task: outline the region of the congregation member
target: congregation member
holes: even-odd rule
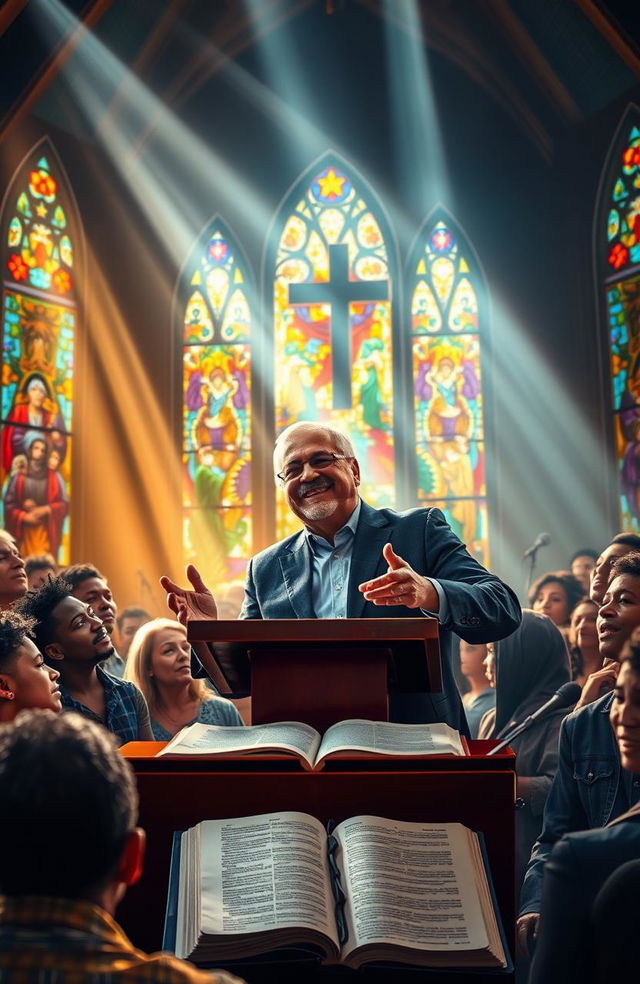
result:
[[[71,585],[74,596],[89,605],[94,613],[101,619],[110,637],[113,637],[116,624],[117,607],[107,580],[101,572],[92,564],[76,564],[66,568],[64,574],[65,578]],[[112,652],[108,659],[103,664],[103,668],[113,676],[123,678],[125,661],[112,644]]]
[[[633,937],[620,928],[620,920],[625,921],[627,929],[637,930],[638,900],[640,893],[640,874],[637,861],[640,856],[640,803],[602,828],[567,834],[555,846],[545,867],[538,941],[532,965],[531,984],[589,984],[630,981],[638,978],[638,960]],[[637,628],[625,647],[610,711],[610,721],[625,776],[640,775],[640,634]],[[598,932],[598,907],[609,913],[607,933]],[[618,868],[633,861],[632,869],[621,873],[624,879],[614,879]],[[615,880],[619,882],[617,898],[615,892]],[[604,889],[608,905],[601,898]]]
[[[138,629],[143,625],[151,620],[151,615],[145,610],[138,607],[130,606],[123,609],[116,617],[116,622],[118,633],[118,651],[122,660],[126,663],[131,642]]]
[[[533,849],[521,893],[518,932],[519,951],[523,954],[529,951],[537,934],[540,910],[544,866],[555,844],[564,834],[603,826],[626,811],[640,800],[640,777],[627,772],[621,775],[619,752],[609,720],[613,694],[606,695],[569,715],[562,723],[560,734],[558,768],[545,806],[542,831]],[[625,644],[636,627],[640,626],[640,551],[619,558],[611,565],[610,580],[597,620],[600,655],[604,659],[619,660]]]
[[[14,611],[0,612],[0,725],[13,721],[21,710],[29,708],[48,709],[57,713],[61,710],[61,692],[58,683],[59,673],[46,665],[31,636],[33,622]]]
[[[150,713],[153,736],[157,741],[168,741],[183,728],[194,723],[229,726],[242,726],[243,722],[233,703],[212,693],[203,680],[194,680],[191,674],[191,648],[185,628],[180,622],[168,619],[155,619],[148,622],[138,630],[131,644],[124,677],[137,686],[145,697]]]
[[[515,725],[520,723],[549,700],[560,687],[569,680],[565,642],[559,630],[547,616],[525,609],[519,629],[506,639],[494,645],[489,643],[486,663],[487,675],[496,693],[496,706],[486,714],[481,723],[479,737],[499,740],[505,737]],[[519,891],[533,846],[541,830],[544,807],[558,764],[558,738],[561,724],[569,709],[564,707],[544,715],[510,743],[516,755],[518,810],[516,814],[516,886]]]
[[[578,605],[572,614],[570,638],[571,645],[570,652],[572,678],[582,687],[582,694],[575,708],[577,710],[610,692],[614,687],[619,667],[618,660],[612,659],[603,661],[600,655],[596,624],[598,609],[598,604],[586,596]]]
[[[640,551],[640,535],[627,532],[622,532],[615,535],[607,546],[598,557],[591,578],[590,597],[600,606],[609,583],[611,567],[616,560],[632,552]]]
[[[102,725],[115,734],[119,744],[137,740],[154,740],[145,698],[135,685],[112,676],[100,666],[112,654],[113,646],[105,625],[86,603],[79,600],[72,592],[72,586],[61,576],[49,581],[36,591],[28,593],[19,605],[19,613],[34,620],[34,636],[36,645],[48,663],[60,673],[62,705],[64,710],[73,710]]]
[[[5,530],[0,530],[0,612],[12,609],[15,603],[26,594],[28,587],[28,581],[24,564],[13,536]]]
[[[459,652],[460,673],[470,689],[461,696],[471,737],[477,739],[480,723],[484,715],[495,706],[495,691],[490,684],[485,671],[485,660],[487,653],[487,648],[486,644],[474,645],[460,639]]]
[[[438,617],[444,681],[442,694],[391,694],[390,715],[393,721],[416,722],[443,721],[468,735],[462,704],[451,667],[451,632],[476,645],[505,637],[518,627],[521,609],[514,592],[470,555],[437,508],[413,509],[400,514],[389,508],[374,509],[359,497],[360,469],[350,438],[326,425],[300,422],[287,427],[277,438],[274,453],[274,472],[292,514],[303,522],[304,529],[254,556],[248,564],[241,618],[328,618],[415,617],[421,613]],[[195,568],[186,569],[191,589],[182,588],[165,576],[161,579],[170,607],[184,624],[190,618],[216,618],[216,602]]]
[[[53,556],[49,553],[28,556],[25,561],[25,568],[27,576],[29,590],[33,590],[39,587],[48,579],[49,575],[56,576],[58,572],[58,568]]]
[[[598,552],[589,548],[581,548],[572,555],[570,562],[570,572],[579,582],[583,590],[583,594],[589,594],[592,573],[595,568],[596,562],[598,558]]]
[[[133,946],[115,920],[115,911],[126,891],[141,876],[145,841],[144,831],[137,827],[138,801],[135,780],[129,764],[119,755],[112,737],[94,723],[75,714],[56,715],[45,711],[23,711],[12,725],[0,727],[0,843],[4,846],[0,871],[0,983],[73,984],[241,984],[235,976],[222,972],[202,971],[167,954],[147,955]]]
[[[536,580],[529,591],[529,604],[533,610],[548,616],[551,620],[560,629],[568,648],[569,644],[569,631],[571,614],[583,594],[583,590],[579,582],[567,571],[547,572]]]

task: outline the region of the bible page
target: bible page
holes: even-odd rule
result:
[[[301,722],[278,722],[270,724],[251,726],[221,726],[196,723],[185,728],[174,737],[165,748],[160,751],[156,757],[180,755],[247,754],[252,752],[281,751],[290,752],[303,759],[311,767],[314,761],[320,741],[320,735],[315,729]]]
[[[340,844],[339,862],[344,874],[344,888],[348,900],[346,910],[350,937],[343,949],[345,958],[354,948],[369,944],[387,944],[421,950],[444,951],[481,950],[489,945],[474,878],[474,859],[469,846],[467,830],[461,824],[412,823],[362,816],[343,821],[334,832]]]
[[[425,724],[405,724],[354,719],[340,722],[330,727],[325,733],[317,753],[318,761],[334,753],[354,750],[384,755],[415,756],[444,754],[465,755],[459,733],[445,723]]]
[[[290,927],[305,927],[325,934],[339,948],[333,909],[333,899],[327,863],[327,836],[322,824],[310,815],[294,812],[284,812],[230,820],[206,821],[200,824],[201,862],[201,930],[207,934],[246,934]]]

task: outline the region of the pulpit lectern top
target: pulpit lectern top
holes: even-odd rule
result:
[[[443,684],[437,618],[422,617],[402,619],[200,620],[190,620],[187,627],[189,641],[209,643],[196,648],[202,663],[221,693],[227,696],[252,698],[252,723],[259,724],[288,720],[304,721],[322,732],[334,723],[349,718],[388,721],[389,693],[441,692]]]

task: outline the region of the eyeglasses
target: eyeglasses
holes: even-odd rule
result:
[[[303,460],[295,460],[286,465],[282,472],[278,473],[276,477],[284,483],[299,477],[303,472],[305,465],[309,464],[313,470],[324,470],[332,465],[338,460],[352,460],[352,456],[326,452],[317,452],[308,458]]]

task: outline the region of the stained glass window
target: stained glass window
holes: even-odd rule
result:
[[[412,348],[417,482],[417,497],[420,504],[441,507],[452,528],[483,563],[488,564],[487,497],[485,477],[485,448],[481,360],[482,328],[478,298],[479,272],[471,264],[471,252],[450,220],[444,217],[428,222],[419,237],[410,261],[410,327]]]
[[[392,274],[388,232],[381,207],[363,179],[333,154],[299,180],[283,208],[276,238],[274,297],[275,395],[276,434],[296,421],[320,421],[350,434],[362,467],[363,481],[361,488],[364,499],[375,507],[395,503],[395,467],[393,438],[392,325]],[[277,509],[277,537],[283,537],[300,527],[279,494]]]
[[[183,375],[184,397],[183,432],[183,538],[186,560],[196,564],[207,582],[216,585],[244,576],[247,561],[252,553],[251,491],[251,339],[253,306],[247,266],[230,233],[220,221],[215,221],[195,249],[186,270],[186,289],[183,301]]]
[[[2,298],[3,339],[2,394],[2,525],[14,535],[23,556],[49,551],[60,564],[69,564],[71,471],[74,347],[74,337],[77,324],[77,288],[74,257],[77,223],[68,182],[50,142],[41,141],[19,167],[6,196],[2,224],[3,291]]]
[[[599,243],[600,267],[604,274],[604,294],[609,339],[615,445],[619,485],[621,528],[640,530],[640,113],[631,111],[625,118],[612,147],[607,179],[603,186],[604,199],[600,203]]]

